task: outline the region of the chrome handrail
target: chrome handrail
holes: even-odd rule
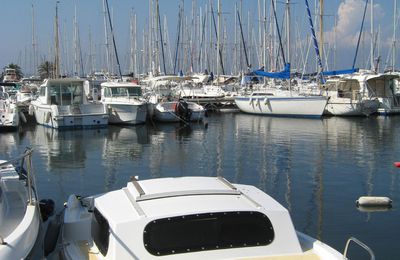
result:
[[[370,254],[371,258],[371,260],[375,260],[375,256],[372,250],[365,244],[356,238],[352,237],[351,237],[347,240],[343,255],[346,260],[347,258],[347,253],[349,246],[350,242],[352,241],[364,249]]]

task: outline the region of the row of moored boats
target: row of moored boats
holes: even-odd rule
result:
[[[218,106],[235,105],[243,112],[255,114],[296,117],[320,117],[324,115],[351,116],[368,116],[375,113],[387,115],[400,113],[400,99],[399,74],[391,73],[376,74],[365,70],[347,75],[328,78],[323,85],[312,82],[296,82],[296,84],[280,81],[266,80],[254,75],[245,76],[247,83],[243,85],[232,83],[211,84],[206,76],[164,76],[154,77],[140,82],[116,80],[104,80],[95,85],[95,80],[72,78],[46,79],[36,89],[25,85],[21,87],[15,82],[2,83],[0,91],[0,127],[17,127],[21,120],[26,121],[27,114],[35,117],[37,123],[54,128],[75,127],[89,127],[104,126],[108,124],[142,124],[148,120],[166,122],[179,122],[202,121],[206,113],[206,109]]]

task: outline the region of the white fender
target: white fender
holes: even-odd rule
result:
[[[251,98],[250,97],[249,105],[251,105],[253,103],[253,99]]]
[[[264,105],[267,105],[269,101],[270,100],[266,97],[264,100]]]
[[[32,105],[30,105],[28,110],[28,114],[31,116],[35,115],[34,114],[34,106]]]

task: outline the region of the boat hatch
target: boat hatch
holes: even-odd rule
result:
[[[237,211],[233,212],[228,212],[206,213],[164,218],[153,221],[147,224],[144,230],[143,237],[144,245],[148,252],[157,256],[221,249],[261,246],[271,244],[274,239],[274,231],[271,222],[267,216],[260,212],[254,211]]]

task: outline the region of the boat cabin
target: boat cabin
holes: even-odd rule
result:
[[[87,84],[87,81],[80,79],[50,79],[46,81],[41,86],[39,92],[39,98],[43,104],[50,105],[66,106],[73,105],[86,104],[87,102],[86,97],[84,93],[84,84]]]

